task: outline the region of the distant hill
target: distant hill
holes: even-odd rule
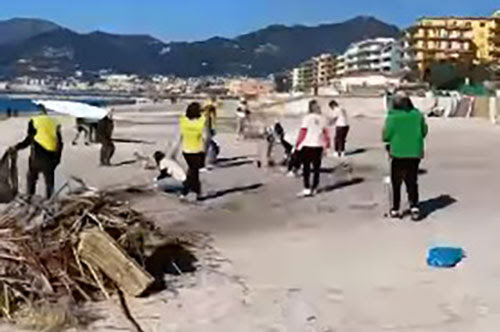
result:
[[[0,22],[0,46],[5,44],[14,43],[20,42],[28,39],[43,33],[54,30],[60,27],[56,24],[48,21],[37,19],[32,19],[17,18]]]
[[[117,35],[100,32],[80,34],[47,22],[45,32],[37,33],[29,38],[17,36],[14,31],[9,38],[20,42],[4,44],[0,56],[0,67],[9,68],[16,73],[26,70],[64,74],[72,72],[76,69],[85,70],[111,69],[116,71],[143,74],[172,74],[180,76],[225,75],[240,75],[261,76],[291,68],[309,58],[324,52],[341,53],[353,42],[372,37],[395,37],[399,32],[398,28],[371,17],[358,17],[342,23],[321,25],[313,27],[303,26],[295,26],[291,27],[276,25],[231,39],[216,37],[204,41],[188,43],[183,42],[165,43],[148,35]]]

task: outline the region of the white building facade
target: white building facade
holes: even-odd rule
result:
[[[337,73],[341,75],[346,75],[367,72],[379,72],[385,74],[396,74],[402,70],[402,58],[404,53],[401,43],[392,38],[376,38],[369,39],[352,44],[344,54],[345,64],[341,69],[339,60],[337,67]]]

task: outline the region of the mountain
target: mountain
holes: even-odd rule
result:
[[[189,76],[220,75],[239,75],[262,76],[288,69],[311,57],[325,52],[338,53],[342,52],[353,42],[372,37],[395,37],[400,32],[398,28],[371,17],[362,16],[338,24],[328,24],[312,27],[275,25],[231,39],[216,37],[204,41],[188,43],[184,42],[165,43],[148,35],[117,35],[100,32],[81,34],[57,26],[23,40],[17,35],[9,36],[11,40],[23,41],[1,45],[0,60],[0,68],[9,68],[15,73],[31,71],[58,73],[71,73],[76,69],[92,71],[102,69],[141,74],[171,74],[184,77]]]
[[[35,19],[16,18],[10,20],[0,21],[0,46],[6,44],[13,43],[17,43],[46,32],[54,30],[60,27],[54,23],[45,20]]]
[[[292,68],[308,58],[325,52],[334,53],[343,53],[351,43],[371,37],[396,37],[399,33],[399,29],[395,26],[387,24],[372,17],[361,16],[342,23],[334,24],[327,24],[314,27],[300,26],[289,27],[281,25],[276,25],[231,39],[216,37],[203,42],[191,43],[176,43],[168,45],[169,52],[163,53],[164,62],[162,68],[167,72],[179,75],[197,76],[216,73],[258,75],[265,75]]]

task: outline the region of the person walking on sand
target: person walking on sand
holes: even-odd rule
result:
[[[192,102],[188,107],[185,115],[180,118],[180,129],[182,149],[183,154],[188,167],[187,176],[181,196],[181,199],[185,199],[190,192],[195,192],[197,201],[201,200],[201,184],[199,176],[200,170],[204,167],[205,159],[205,141],[207,125],[205,116],[202,113],[202,109],[200,104],[196,102]]]
[[[206,120],[207,131],[206,132],[207,135],[205,144],[206,158],[207,168],[210,169],[216,164],[218,156],[220,151],[220,147],[214,138],[217,134],[216,129],[217,114],[216,103],[212,103],[204,107],[203,114]]]
[[[383,141],[388,144],[388,148],[391,159],[391,178],[393,198],[390,214],[390,218],[401,218],[400,208],[401,198],[401,188],[403,181],[407,189],[409,203],[412,220],[416,221],[420,220],[418,177],[419,164],[424,156],[424,140],[428,132],[428,128],[425,118],[422,113],[413,106],[411,99],[402,93],[397,93],[393,99],[393,107],[388,113],[383,131]]]
[[[63,143],[59,125],[55,119],[48,115],[44,106],[38,106],[40,114],[32,118],[29,122],[27,135],[25,139],[10,149],[12,151],[19,151],[31,146],[31,151],[29,159],[27,178],[27,193],[29,201],[36,192],[36,187],[40,172],[44,176],[46,191],[46,198],[50,199],[54,193],[55,175],[55,170],[60,163],[63,147]]]
[[[101,143],[100,160],[100,165],[107,167],[111,166],[111,159],[114,154],[115,150],[115,146],[113,142],[112,137],[114,129],[114,123],[111,114],[108,114],[107,116],[100,120],[97,124],[96,134],[98,143]]]
[[[77,132],[72,142],[72,145],[77,145],[79,137],[83,132],[84,140],[84,144],[88,146],[89,144],[90,146],[90,131],[89,120],[84,118],[76,118],[75,122],[76,124],[76,130]]]
[[[349,126],[347,113],[345,109],[340,107],[338,103],[334,99],[328,104],[331,110],[330,119],[331,123],[335,129],[335,133],[334,144],[335,152],[337,157],[341,158],[345,156],[345,148],[347,136],[349,132],[350,126]]]
[[[250,111],[249,109],[247,100],[245,98],[241,98],[240,102],[236,110],[236,114],[237,128],[236,127],[237,140],[241,140],[245,138],[245,132],[247,128],[248,124],[250,120]]]
[[[299,195],[299,197],[310,197],[315,195],[320,182],[320,171],[324,152],[330,148],[330,134],[326,119],[322,116],[320,106],[316,100],[309,101],[309,113],[304,117],[297,141],[295,150],[300,151],[303,164],[303,172],[304,190]],[[313,179],[312,187],[310,178],[311,172],[312,167]]]

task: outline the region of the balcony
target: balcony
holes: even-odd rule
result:
[[[450,31],[468,31],[472,30],[472,26],[458,25],[439,24],[433,25],[426,25],[420,24],[413,27],[412,26],[412,31],[418,31],[419,29],[428,30],[433,30],[442,29]]]

